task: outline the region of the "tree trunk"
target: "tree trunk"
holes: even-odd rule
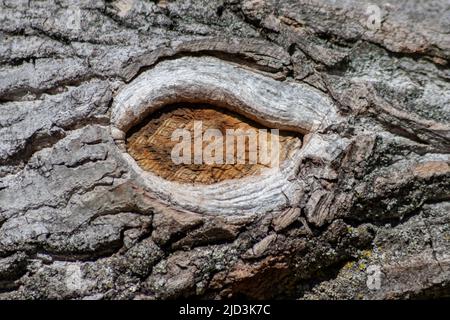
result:
[[[383,0],[363,1],[292,0],[94,1],[3,1],[0,9],[0,299],[44,298],[57,299],[164,299],[182,297],[208,298],[371,299],[450,297],[450,24],[450,8],[447,0],[387,2]],[[190,166],[181,179],[167,157],[169,136],[157,136],[158,157],[148,163],[147,146],[139,143],[149,130],[164,132],[159,116],[187,120],[194,114],[205,118],[209,124],[279,129],[285,155],[279,173],[257,175],[258,167],[221,166],[218,173]],[[168,105],[176,115],[163,112]]]

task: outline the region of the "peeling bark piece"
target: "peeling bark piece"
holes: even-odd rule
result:
[[[450,173],[450,167],[449,163],[441,161],[431,161],[423,163],[416,165],[416,166],[413,170],[414,175],[416,175],[422,178],[428,178],[432,177],[436,175],[441,175]]]
[[[157,244],[163,245],[173,238],[173,237],[184,233],[203,224],[204,221],[201,216],[195,214],[189,213],[183,213],[170,210],[155,214],[154,219],[153,225],[154,229],[152,236]]]
[[[246,254],[247,257],[257,258],[262,256],[266,251],[270,250],[270,247],[277,238],[277,234],[270,234],[254,245]]]
[[[291,208],[282,213],[278,215],[273,219],[272,224],[273,226],[275,231],[280,231],[284,229],[290,225],[297,220],[300,216],[301,211],[300,208]]]
[[[237,237],[241,226],[239,225],[228,223],[221,217],[217,217],[212,220],[208,221],[204,225],[199,228],[188,233],[186,237],[173,244],[172,247],[174,250],[184,248],[190,248],[203,245],[211,245],[216,243],[231,242]]]
[[[174,56],[178,54],[197,53],[203,53],[225,59],[237,61],[244,65],[248,64],[251,60],[251,66],[265,72],[281,72],[286,73],[286,68],[290,63],[290,58],[287,52],[280,47],[269,42],[257,39],[236,38],[226,39],[214,37],[206,37],[206,38],[184,41],[175,41],[170,44],[170,47],[162,47],[143,54],[134,59],[123,68],[124,77],[129,81],[139,72],[140,68],[147,67],[155,64],[161,58]]]
[[[317,226],[322,226],[328,218],[329,213],[332,209],[330,206],[333,199],[333,195],[327,192],[322,190],[318,190],[312,194],[305,208],[306,214],[307,219],[309,223],[312,223]]]

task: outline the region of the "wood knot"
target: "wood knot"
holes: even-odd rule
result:
[[[231,179],[237,179],[252,175],[258,175],[265,169],[280,163],[289,158],[290,154],[301,146],[301,138],[299,134],[283,131],[274,131],[236,113],[206,104],[192,104],[185,103],[171,105],[153,113],[138,125],[130,130],[127,135],[126,142],[127,151],[137,162],[142,169],[150,171],[167,180],[185,183],[193,183],[210,184]],[[178,163],[173,159],[174,149],[178,148],[179,153],[175,150],[176,154],[182,156],[185,161]],[[184,137],[175,135],[180,130],[188,134]],[[273,157],[277,155],[277,161],[267,161],[267,157]],[[214,135],[207,134],[212,128]],[[184,143],[184,147],[180,149],[180,143]],[[212,158],[213,162],[207,160],[208,156]],[[278,140],[278,144],[273,143]]]

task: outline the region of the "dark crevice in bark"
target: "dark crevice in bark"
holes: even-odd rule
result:
[[[225,61],[235,63],[239,65],[248,67],[248,68],[260,71],[266,74],[270,75],[278,73],[286,73],[286,70],[272,68],[272,67],[260,64],[254,59],[244,54],[232,54],[227,52],[214,50],[204,50],[195,52],[189,51],[185,51],[181,50],[169,55],[162,55],[157,58],[152,64],[139,67],[138,71],[130,78],[126,79],[126,83],[130,83],[140,75],[146,71],[150,70],[156,65],[161,62],[171,60],[175,60],[184,57],[195,57],[210,56],[218,58]],[[290,66],[284,67],[288,70],[290,70]]]

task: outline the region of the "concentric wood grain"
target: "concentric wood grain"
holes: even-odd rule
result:
[[[191,134],[192,147],[194,143],[194,121],[202,121],[202,134],[208,129],[217,129],[221,131],[224,137],[227,129],[240,129],[244,130],[255,129],[256,133],[260,129],[270,129],[262,126],[238,114],[209,105],[176,104],[165,108],[149,117],[139,126],[130,132],[127,139],[127,149],[129,153],[144,170],[150,171],[168,180],[189,183],[195,183],[210,184],[230,179],[238,179],[246,176],[259,174],[266,167],[270,167],[270,164],[263,164],[259,162],[255,164],[249,163],[249,143],[246,139],[245,150],[246,160],[245,164],[175,164],[171,158],[171,151],[179,141],[171,141],[172,133],[177,129],[187,129]],[[293,148],[301,143],[299,135],[281,131],[279,136],[280,148],[279,159],[280,163],[286,159]],[[269,130],[267,130],[267,144],[270,148],[272,136]],[[225,138],[223,143],[224,159],[226,150]],[[207,146],[207,141],[203,141],[203,147]],[[236,150],[236,138],[233,149]],[[194,148],[191,148],[192,160]],[[257,152],[261,151],[258,145]],[[236,161],[236,152],[233,157]]]

